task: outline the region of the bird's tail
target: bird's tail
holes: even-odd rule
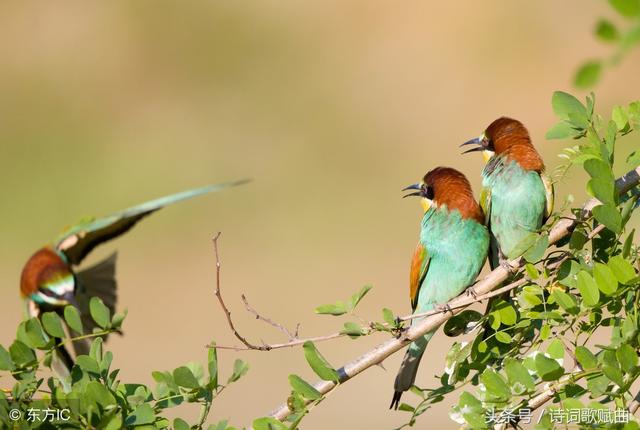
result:
[[[415,381],[420,361],[423,355],[428,342],[433,335],[433,333],[428,333],[423,337],[413,342],[409,347],[404,357],[394,383],[394,390],[395,390],[391,404],[389,409],[397,409],[399,406],[401,397],[403,393],[411,388]]]
[[[77,283],[76,296],[77,306],[80,312],[84,329],[87,333],[91,333],[96,326],[90,314],[89,305],[91,297],[97,297],[101,299],[113,316],[117,300],[117,285],[115,277],[115,269],[117,254],[114,253],[106,259],[76,274]],[[88,354],[90,347],[90,341],[86,339],[73,342],[73,344],[76,356],[82,354]]]

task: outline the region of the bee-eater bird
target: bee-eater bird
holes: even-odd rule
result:
[[[486,164],[482,172],[483,188],[480,201],[491,236],[490,253],[490,263],[492,269],[518,256],[514,253],[523,239],[531,233],[537,233],[553,211],[554,193],[552,181],[545,173],[545,167],[542,159],[532,144],[528,131],[520,121],[502,116],[491,123],[480,137],[471,140],[461,145],[478,145],[462,153],[482,151]]]
[[[113,314],[116,302],[115,254],[93,266],[81,271],[73,270],[95,247],[127,232],[140,220],[165,206],[197,196],[217,191],[247,182],[247,180],[212,185],[182,192],[153,200],[105,217],[84,219],[75,225],[68,228],[50,244],[38,250],[29,258],[22,271],[20,283],[21,296],[25,299],[26,310],[29,317],[39,317],[43,312],[52,311],[62,314],[65,306],[72,305],[79,310],[85,330],[90,334],[95,326],[89,312],[89,301],[91,297],[99,297]],[[73,361],[69,353],[63,346],[57,349],[59,357],[67,371],[71,369]],[[76,355],[89,353],[89,342],[86,340],[72,342]],[[58,338],[55,343],[61,343]]]
[[[421,182],[407,187],[403,190],[417,190],[405,196],[420,196],[424,213],[421,224],[420,238],[412,259],[410,275],[410,296],[413,313],[423,313],[442,305],[463,292],[476,278],[485,262],[489,245],[489,235],[484,223],[484,217],[480,207],[474,198],[470,184],[464,175],[455,169],[446,167],[437,167],[426,174]],[[405,355],[395,381],[394,387],[395,391],[390,407],[397,409],[403,392],[408,390],[414,383],[420,360],[434,331],[411,343]],[[415,318],[411,324],[417,324],[421,319]]]

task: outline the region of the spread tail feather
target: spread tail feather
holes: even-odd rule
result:
[[[78,308],[80,312],[83,325],[86,333],[91,333],[96,326],[90,314],[89,305],[91,297],[97,297],[101,299],[113,316],[117,300],[117,283],[115,277],[115,267],[118,254],[114,253],[95,265],[81,271],[76,274],[77,282],[76,299]],[[76,356],[82,354],[88,354],[90,347],[90,340],[82,340],[73,343]]]

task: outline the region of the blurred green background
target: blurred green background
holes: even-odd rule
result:
[[[215,273],[211,237],[222,230],[223,289],[240,330],[253,340],[282,341],[280,333],[252,319],[238,298],[243,292],[256,309],[291,327],[300,321],[302,336],[325,334],[340,328],[340,321],[312,314],[315,306],[347,297],[368,282],[375,286],[359,310],[365,319],[380,319],[380,309],[386,306],[401,314],[409,312],[407,284],[409,262],[417,237],[421,212],[417,202],[401,200],[400,189],[437,165],[453,165],[467,174],[478,191],[481,157],[459,155],[458,144],[479,134],[498,115],[511,115],[526,123],[550,170],[560,162],[556,155],[566,142],[545,142],[543,133],[555,122],[549,102],[554,89],[571,90],[571,76],[581,61],[608,51],[590,35],[597,17],[615,15],[602,0],[425,2],[333,1],[194,2],[141,0],[133,2],[47,2],[7,1],[0,3],[0,300],[0,344],[9,345],[23,312],[17,286],[22,265],[33,251],[83,215],[103,215],[158,196],[209,183],[246,177],[255,179],[250,185],[169,207],[141,223],[131,233],[93,253],[89,263],[119,249],[120,307],[130,310],[123,337],[113,336],[108,345],[124,380],[151,383],[151,370],[171,369],[188,361],[206,361],[206,343],[235,344],[213,295]],[[229,389],[213,407],[211,421],[226,418],[241,426],[283,402],[289,391],[286,375],[296,373],[315,381],[299,349],[268,352],[220,352],[224,371],[238,355],[251,363],[249,375]],[[404,413],[387,411],[400,353],[385,362],[336,391],[305,421],[304,429],[347,428],[393,428],[408,418]],[[640,57],[637,52],[606,74],[597,91],[600,112],[638,97]],[[346,339],[320,345],[325,356],[338,366],[384,339],[383,335],[357,342]],[[426,387],[434,383],[433,374],[442,372],[444,352],[452,340],[437,335],[423,360],[417,384]],[[422,425],[453,429],[445,403],[438,405]],[[560,202],[569,190],[582,199],[582,175],[574,174],[557,190]],[[197,410],[182,406],[177,415],[194,418]]]

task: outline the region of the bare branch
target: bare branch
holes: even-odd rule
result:
[[[249,342],[237,331],[231,318],[231,314],[224,301],[221,292],[220,272],[221,266],[218,247],[218,241],[221,235],[219,231],[213,239],[213,242],[216,260],[216,288],[214,292],[225,314],[229,326],[234,335],[248,348],[260,350],[268,350],[268,347],[254,345]]]

